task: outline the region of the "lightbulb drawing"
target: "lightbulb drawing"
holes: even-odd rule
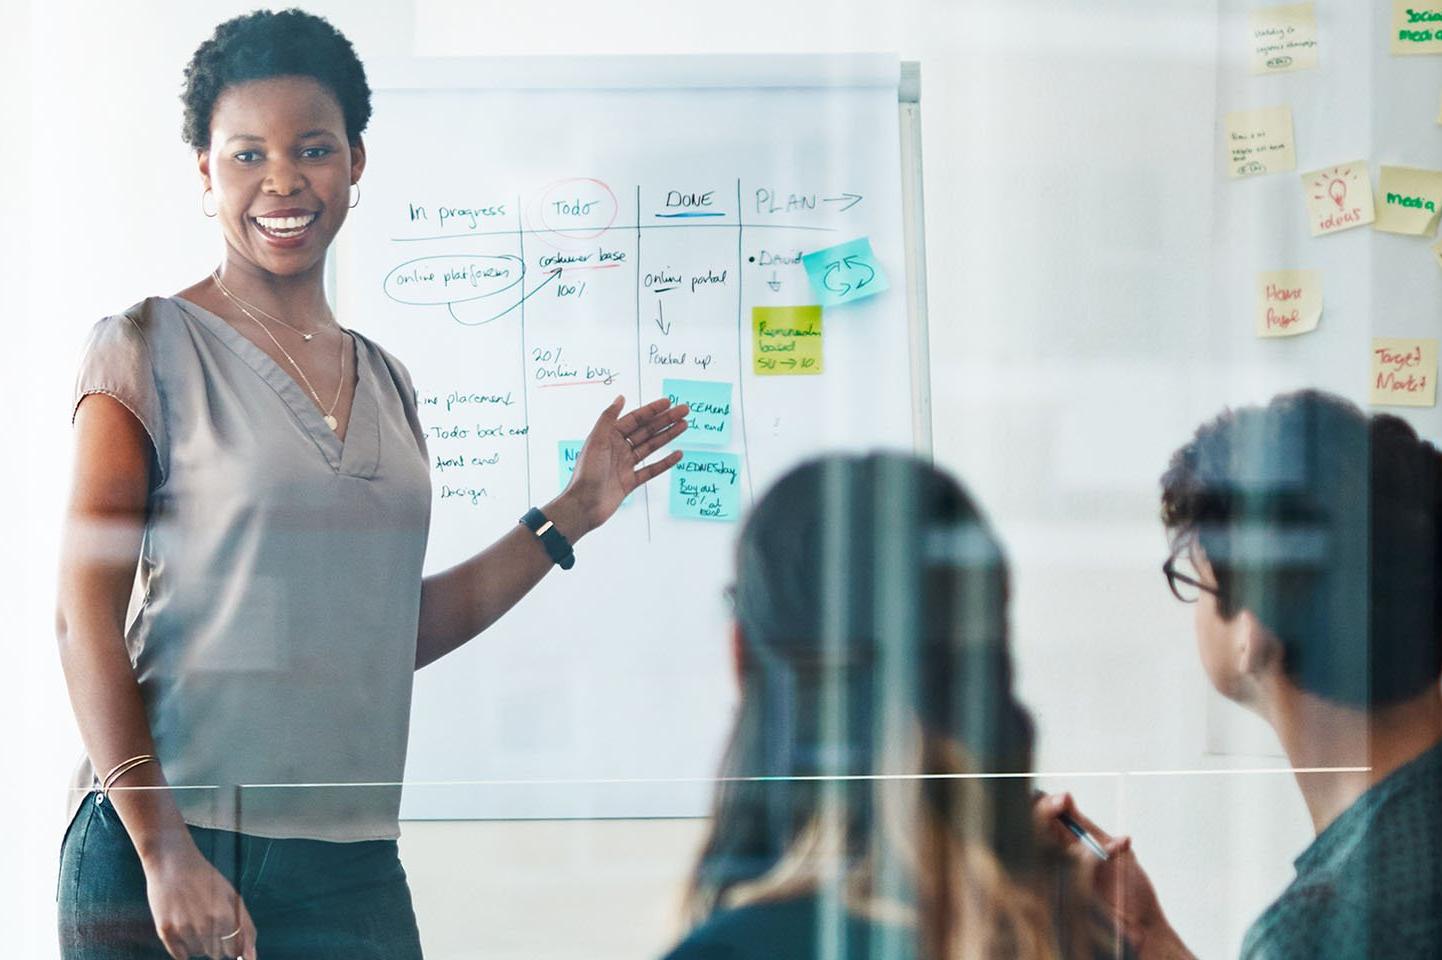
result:
[[[1321,173],[1310,185],[1317,192],[1312,195],[1317,201],[1329,196],[1339,210],[1344,209],[1349,190],[1349,181],[1355,182],[1358,176],[1354,168],[1339,166]]]
[[[1347,192],[1346,184],[1340,179],[1334,179],[1330,184],[1328,188],[1328,193],[1339,209],[1343,208]]]

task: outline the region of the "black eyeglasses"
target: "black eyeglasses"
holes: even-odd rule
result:
[[[1174,596],[1183,603],[1195,603],[1199,601],[1201,593],[1206,592],[1218,597],[1219,591],[1217,587],[1206,584],[1199,580],[1188,551],[1183,550],[1172,554],[1162,565],[1162,571]]]

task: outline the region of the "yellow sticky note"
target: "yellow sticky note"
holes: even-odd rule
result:
[[[1431,407],[1435,405],[1438,346],[1437,339],[1415,338],[1374,338],[1372,342],[1371,383],[1371,404],[1378,405]]]
[[[1229,176],[1235,178],[1294,170],[1296,165],[1291,107],[1280,107],[1235,112],[1227,115],[1225,127],[1226,142],[1224,147]]]
[[[822,373],[822,308],[818,305],[753,308],[754,372],[759,375],[812,375]]]
[[[1434,54],[1442,53],[1442,0],[1394,0],[1391,37],[1391,53],[1399,55]]]
[[[1265,7],[1251,11],[1249,22],[1253,74],[1288,72],[1312,68],[1317,65],[1317,22],[1314,2]]]
[[[1309,225],[1313,236],[1329,234],[1371,223],[1375,218],[1372,190],[1366,160],[1360,160],[1302,174],[1301,179],[1308,212]]]
[[[1380,171],[1377,199],[1378,209],[1374,228],[1388,232],[1415,235],[1435,234],[1442,200],[1442,171],[1407,167],[1382,165]]]
[[[1320,273],[1312,270],[1283,270],[1261,272],[1258,277],[1258,290],[1256,328],[1258,337],[1287,337],[1312,332],[1317,328],[1323,310],[1323,293]]]
[[[1432,252],[1434,256],[1434,259],[1440,269],[1442,269],[1442,242],[1440,242],[1432,247]]]

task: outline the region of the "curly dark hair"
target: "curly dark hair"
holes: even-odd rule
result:
[[[371,93],[363,67],[348,39],[325,19],[295,8],[278,12],[260,10],[225,21],[197,49],[186,68],[181,99],[184,105],[183,140],[196,150],[209,150],[211,114],[218,96],[230,85],[278,76],[305,76],[315,79],[332,92],[343,112],[348,140],[355,144],[371,117]]]
[[[1411,699],[1442,677],[1442,454],[1397,416],[1367,415],[1346,400],[1320,391],[1306,390],[1277,396],[1266,406],[1229,410],[1199,428],[1192,440],[1174,454],[1162,483],[1162,519],[1172,537],[1174,551],[1200,546],[1216,578],[1218,610],[1227,619],[1247,608],[1280,641],[1286,674],[1303,689],[1352,706],[1379,707]]]

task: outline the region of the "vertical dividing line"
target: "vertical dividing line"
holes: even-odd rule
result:
[[[525,435],[526,503],[525,510],[535,505],[532,489],[531,452],[531,437],[529,411],[529,379],[526,374],[528,363],[528,352],[525,315],[526,286],[525,279],[527,270],[524,246],[524,225],[522,215],[521,197],[517,195],[516,207],[518,244],[522,270],[519,307],[522,354],[522,381],[523,413],[526,431]]]
[[[641,244],[642,240],[641,221],[641,186],[638,182],[635,189],[636,201],[635,230],[636,234],[635,267],[635,305],[637,368],[637,399],[639,405],[645,402],[642,383],[641,318],[640,298],[641,294]],[[650,483],[642,486],[643,498],[643,506],[646,518],[647,542],[651,541],[651,522],[649,496]],[[667,477],[667,483],[671,482],[671,478]]]
[[[744,226],[741,203],[741,180],[738,176],[736,183],[737,215],[737,354],[738,358],[737,387],[737,412],[741,429],[744,469],[751,506],[755,506],[755,497],[746,421],[746,407],[744,397],[744,383],[746,376],[746,367],[744,361],[744,344],[749,337],[749,328],[745,321],[743,300],[744,292],[744,257],[743,242]]]

